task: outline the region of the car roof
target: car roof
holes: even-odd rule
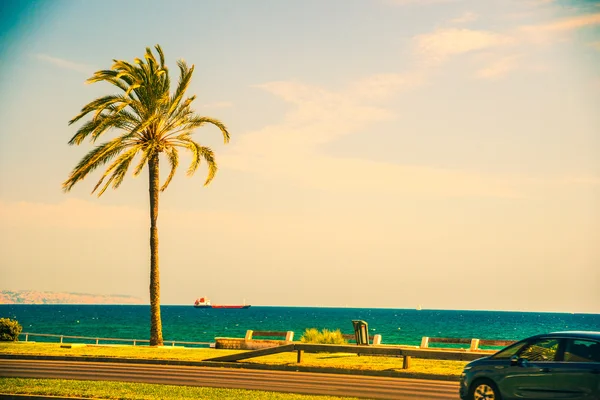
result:
[[[587,339],[591,339],[600,340],[600,332],[594,331],[563,331],[559,332],[555,332],[544,334],[537,335],[534,337],[557,337],[566,338]]]

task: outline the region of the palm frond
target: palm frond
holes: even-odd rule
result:
[[[132,153],[131,151],[125,154],[128,157],[123,157],[119,164],[117,164],[113,171],[111,176],[104,186],[98,194],[98,198],[104,193],[111,183],[114,190],[118,188],[122,182],[131,163],[137,152],[137,148],[136,151]],[[101,183],[99,182],[94,189],[92,193],[96,190],[97,186]]]
[[[165,67],[165,59],[163,51],[160,45],[156,43],[155,48],[156,50],[159,55],[160,62],[160,66],[163,70]]]
[[[83,157],[73,170],[68,178],[62,185],[64,191],[67,192],[79,181],[83,179],[91,172],[100,166],[105,164],[131,144],[127,142],[131,137],[131,135],[123,135],[96,147]]]
[[[126,129],[135,133],[135,128],[142,124],[132,115],[125,112],[121,112],[117,114],[101,114],[98,118],[90,120],[80,127],[68,143],[71,145],[80,145],[87,137],[91,135],[91,141],[95,142],[101,134],[113,128],[122,129]]]
[[[169,100],[170,96],[170,82],[169,71],[165,63],[165,59],[163,51],[161,47],[157,44],[155,48],[159,56],[160,62],[160,68],[156,73],[161,76],[162,80],[162,89],[163,97],[161,101],[162,104],[167,104]]]
[[[89,84],[107,80],[117,78],[118,72],[112,69],[110,70],[104,70],[96,71],[93,75],[93,76],[87,79],[85,82]]]
[[[147,46],[146,51],[145,56],[144,56],[147,62],[146,63],[149,69],[150,74],[148,75],[152,75],[155,74],[155,73],[158,68],[158,64],[149,46],[148,48]]]
[[[200,146],[196,144],[198,146],[198,150],[200,154],[205,160],[208,166],[208,173],[204,185],[205,186],[209,185],[214,178],[218,169],[214,156],[214,152],[208,147]]]
[[[124,60],[114,60],[114,63],[111,70],[118,71],[118,78],[126,77],[130,77],[134,81],[137,75],[136,71],[138,67]]]
[[[194,129],[202,126],[207,123],[214,125],[219,128],[223,136],[224,143],[229,143],[230,139],[229,133],[226,127],[220,120],[213,118],[202,116],[195,116],[190,118],[186,125],[186,129]]]
[[[167,126],[170,132],[162,137],[169,139],[176,135],[183,133],[190,133],[194,130],[208,123],[217,126],[221,131],[225,143],[228,143],[230,139],[229,133],[225,125],[220,121],[214,118],[197,116],[192,112],[181,118],[176,121],[172,121],[170,125]]]
[[[160,189],[161,192],[167,188],[171,181],[175,173],[179,163],[178,151],[177,151],[176,147],[171,146],[164,150],[168,158],[171,168],[170,172],[166,180]]]
[[[141,172],[143,168],[147,163],[150,157],[151,157],[155,150],[153,146],[146,146],[143,150],[142,156],[138,164],[134,170],[134,176],[138,176]]]
[[[69,121],[69,126],[76,122],[89,113],[93,111],[101,112],[108,106],[113,104],[126,102],[127,103],[131,101],[120,95],[111,95],[105,96],[94,100],[83,107],[79,114]]]
[[[136,114],[130,112],[125,109],[131,106],[131,104],[125,104],[125,103],[118,106],[108,106],[106,109],[107,112],[113,115],[117,115],[125,121],[129,123],[132,127],[140,122],[140,117]]]
[[[178,108],[175,113],[171,115],[165,123],[163,130],[164,132],[168,132],[171,137],[174,131],[175,134],[182,130],[181,126],[185,124],[188,119],[194,115],[194,113],[189,106]],[[189,98],[185,101],[190,103],[195,99],[195,95],[191,98]]]
[[[139,124],[129,131],[133,134],[141,133],[141,137],[145,140],[150,140],[153,136],[148,134],[147,129],[162,117],[158,114],[156,114],[150,117],[149,117],[144,120],[139,122]]]
[[[184,147],[191,151],[192,155],[192,161],[186,173],[188,176],[192,176],[195,172],[203,159],[207,162],[208,168],[208,174],[204,186],[207,186],[212,180],[216,174],[218,168],[214,157],[214,153],[210,147],[202,146],[190,139],[188,140],[183,140],[176,146]]]
[[[119,156],[105,171],[105,172],[95,186],[92,191],[93,194],[102,183],[107,176],[111,173],[118,167],[126,161],[128,167],[133,159],[140,149],[141,146],[137,145],[139,146],[134,146],[124,153]],[[98,198],[103,193],[105,189],[98,194]]]
[[[173,114],[179,105],[188,87],[192,77],[194,69],[193,65],[189,68],[184,60],[178,60],[177,64],[180,70],[180,79],[178,85],[174,94],[170,101],[170,106],[167,112],[169,116]]]

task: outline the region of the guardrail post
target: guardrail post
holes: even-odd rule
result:
[[[28,334],[29,333],[25,334],[25,340],[27,343],[28,339]]]
[[[476,339],[474,337],[471,341],[470,347],[470,351],[474,351],[478,350],[479,346],[480,339]]]
[[[176,346],[175,345],[175,341],[172,342],[172,347]]]
[[[420,348],[428,348],[429,337],[422,337],[422,342],[421,340]]]
[[[99,343],[99,338],[96,338],[96,345],[100,344]]]
[[[373,338],[373,345],[380,345],[381,343],[382,338],[381,334],[375,334]]]
[[[301,363],[303,354],[304,352],[304,350],[297,350],[297,363]]]
[[[60,338],[60,344],[64,343],[63,342],[63,335],[61,335]]]
[[[411,360],[411,356],[405,356],[407,355],[403,356],[403,369],[408,369],[410,368]]]
[[[291,341],[289,342],[293,341],[294,333],[293,331],[287,331],[285,339],[287,341]]]
[[[253,331],[251,330],[247,330],[245,337],[246,342],[247,341],[252,340]]]

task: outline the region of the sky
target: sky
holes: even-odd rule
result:
[[[84,84],[95,70],[111,68],[113,58],[132,61],[150,47],[161,44],[175,82],[178,58],[196,66],[188,94],[196,94],[195,111],[224,121],[232,136],[226,146],[217,128],[206,126],[194,132],[195,140],[214,149],[220,169],[211,185],[204,188],[205,168],[188,178],[183,167],[160,199],[159,227],[162,304],[190,304],[202,295],[222,304],[245,302],[258,305],[506,310],[600,313],[600,36],[600,2],[579,0],[396,0],[113,1],[1,1],[0,7],[0,290],[25,290],[132,295],[149,301],[149,210],[147,169],[137,178],[131,171],[119,189],[99,197],[89,194],[102,172],[98,171],[65,194],[60,184],[93,144],[67,145],[78,127],[66,124],[89,100],[115,92],[108,84]]]

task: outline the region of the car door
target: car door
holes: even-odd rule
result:
[[[501,391],[505,397],[509,398],[524,399],[543,399],[548,400],[557,398],[556,385],[554,384],[552,375],[549,373],[555,365],[559,347],[561,343],[561,339],[555,338],[542,338],[533,339],[515,355],[520,359],[517,363],[508,367],[501,384]]]
[[[565,339],[564,351],[560,352],[559,357],[560,361],[550,369],[552,374],[557,399],[572,399],[585,400],[600,399],[600,343],[592,340],[574,339]]]

